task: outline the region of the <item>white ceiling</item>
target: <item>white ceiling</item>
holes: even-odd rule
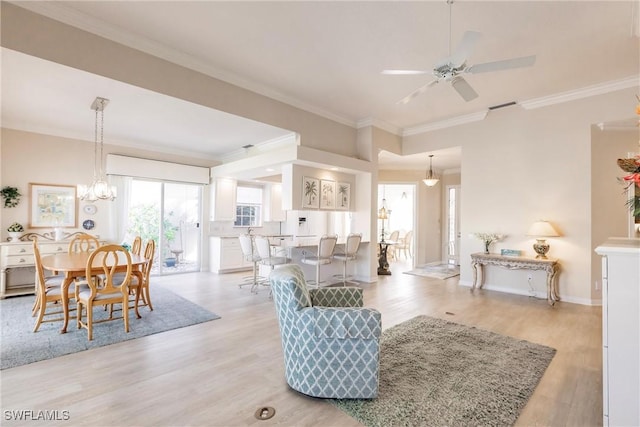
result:
[[[448,54],[449,8],[445,0],[427,1],[325,2],[284,2],[152,1],[12,2],[103,36],[350,125],[373,121],[401,133],[425,124],[480,111],[505,102],[527,100],[639,75],[638,4],[632,1],[601,2],[559,1],[456,1],[452,6],[452,44],[454,48],[466,30],[480,31],[483,35],[467,62],[473,64],[533,54],[538,55],[534,67],[464,76],[480,96],[467,103],[445,83],[436,85],[404,106],[396,102],[432,78],[428,76],[390,76],[379,73],[388,68],[428,69]],[[81,76],[79,71],[60,66],[27,64],[31,61],[3,51],[2,74],[2,123],[36,123],[43,128],[64,124],[67,134],[87,134],[79,126],[93,125],[89,106],[95,96],[114,94],[104,116],[116,138],[154,146],[158,145],[215,156],[249,143],[281,137],[288,132],[255,124],[228,127],[223,139],[235,142],[221,146],[218,127],[240,122],[212,110],[95,76]],[[50,72],[61,72],[55,83],[39,88],[38,96],[27,97],[10,89],[9,81],[33,87]],[[411,157],[424,169],[426,155]],[[399,162],[394,156],[383,156],[384,161]],[[70,92],[65,84],[74,85]]]

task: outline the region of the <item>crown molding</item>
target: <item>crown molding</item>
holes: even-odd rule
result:
[[[529,100],[517,102],[518,104],[527,110],[558,104],[571,101],[589,97],[608,93],[633,87],[640,87],[640,76],[636,75],[617,80],[610,81],[597,84],[570,91],[560,93],[544,97],[536,98]]]
[[[402,128],[389,123],[382,120],[371,117],[359,120],[358,120],[356,124],[356,128],[359,129],[370,126],[375,127],[381,129],[398,136],[402,136]]]
[[[235,150],[220,157],[221,163],[227,163],[253,156],[262,154],[287,147],[300,145],[298,133],[292,133],[256,144],[249,148],[243,148]]]
[[[428,123],[414,127],[404,129],[402,133],[402,137],[419,134],[436,130],[473,122],[484,120],[489,111],[488,109],[483,111],[455,117],[439,121]]]
[[[118,27],[110,25],[94,17],[82,13],[70,7],[54,1],[40,1],[34,2],[28,1],[16,2],[10,1],[9,3],[32,12],[80,29],[123,45],[146,53],[178,65],[207,75],[230,84],[314,114],[350,127],[355,128],[357,123],[353,120],[299,100],[260,83],[243,78],[227,70],[220,69],[194,57]]]

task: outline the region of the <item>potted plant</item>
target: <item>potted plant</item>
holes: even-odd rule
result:
[[[9,234],[10,238],[9,242],[10,241],[15,242],[19,241],[20,236],[24,230],[23,226],[19,223],[15,222],[9,226],[7,230]]]
[[[4,200],[4,207],[8,208],[17,206],[20,200],[21,194],[18,189],[19,188],[9,186],[5,186],[0,191],[0,195]]]

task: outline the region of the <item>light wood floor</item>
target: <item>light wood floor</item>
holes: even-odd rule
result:
[[[304,426],[355,426],[360,425],[327,402],[303,396],[289,389],[284,380],[282,354],[275,311],[265,289],[257,295],[251,294],[248,287],[237,288],[241,274],[217,275],[210,273],[194,273],[152,279],[152,286],[164,286],[220,315],[218,320],[15,368],[1,371],[2,425],[26,425],[7,420],[5,410],[68,410],[70,421],[49,422],[35,421],[32,425],[117,426],[240,426],[263,425]],[[557,353],[517,423],[521,426],[597,426],[602,424],[601,335],[601,308],[559,303],[552,309],[542,300],[488,291],[469,292],[468,288],[457,286],[458,277],[444,281],[401,274],[411,268],[392,262],[393,276],[380,277],[378,283],[361,285],[365,292],[365,304],[382,311],[383,329],[422,314],[441,318],[554,347]],[[257,421],[252,414],[261,406],[275,406],[277,415],[269,421]]]

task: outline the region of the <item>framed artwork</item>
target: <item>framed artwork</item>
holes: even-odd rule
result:
[[[320,187],[321,191],[320,204],[320,209],[335,209],[336,203],[336,185],[335,181],[327,180],[321,180]]]
[[[336,196],[336,203],[335,210],[350,210],[350,183],[338,182],[336,190],[337,191]]]
[[[302,208],[319,208],[320,194],[320,182],[318,179],[309,177],[303,177],[302,194]]]
[[[76,186],[41,184],[30,183],[30,228],[59,227],[77,227]]]

